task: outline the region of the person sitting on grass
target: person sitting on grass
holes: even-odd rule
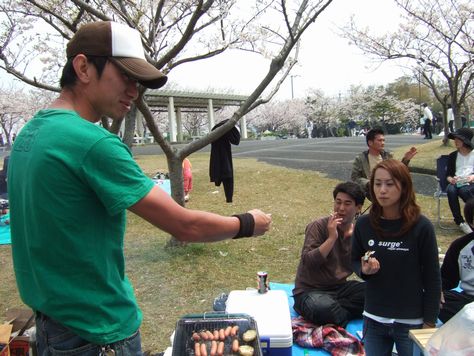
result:
[[[467,304],[474,302],[474,233],[472,232],[455,240],[451,243],[446,253],[441,269],[442,286],[443,292],[442,304],[439,316],[440,320],[445,323],[461,310]],[[474,226],[474,199],[469,199],[464,206],[464,216],[466,221],[471,227]],[[460,284],[461,291],[453,290]]]
[[[454,217],[454,221],[461,231],[467,234],[473,231],[471,227],[465,222],[460,210],[459,196],[464,202],[474,197],[474,154],[473,150],[474,146],[472,142],[473,132],[470,128],[461,128],[453,133],[448,133],[448,138],[454,140],[456,151],[451,152],[448,157],[447,170],[447,177],[448,185],[446,190],[450,209]]]
[[[351,241],[354,219],[360,212],[365,200],[364,193],[357,183],[349,182],[337,184],[333,192],[334,201],[333,212],[330,216],[317,219],[306,226],[305,239],[297,272],[293,291],[294,301],[294,309],[307,320],[319,325],[334,324],[345,327],[350,320],[361,317],[364,303],[364,283],[354,280],[346,280],[352,274],[351,263]]]

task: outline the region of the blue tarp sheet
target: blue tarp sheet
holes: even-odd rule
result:
[[[153,180],[155,184],[156,185],[157,185],[165,191],[170,195],[171,195],[171,191],[170,180],[168,179],[156,179],[154,178]]]
[[[276,290],[284,290],[287,294],[290,311],[291,318],[299,316],[293,308],[294,300],[292,296],[293,284],[286,284],[270,282],[270,288]],[[317,348],[310,349],[301,347],[293,343],[292,352],[292,356],[323,356],[330,355],[330,353],[322,349],[315,349]],[[346,328],[349,333],[360,338],[360,334],[362,330],[363,324],[362,319],[356,319],[351,321],[350,321]]]
[[[0,217],[0,245],[3,244],[10,244],[11,242],[10,230],[10,226],[5,224],[5,220],[9,220],[9,215],[8,213]]]

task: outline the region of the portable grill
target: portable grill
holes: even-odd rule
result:
[[[200,332],[206,329],[210,331],[224,329],[230,326],[239,326],[238,334],[234,337],[227,337],[224,341],[224,355],[239,355],[231,351],[232,343],[236,337],[239,341],[239,345],[248,345],[254,347],[254,356],[261,356],[262,354],[256,322],[252,317],[246,314],[233,314],[211,313],[184,315],[177,323],[174,338],[172,352],[172,356],[195,356],[194,352],[195,342],[192,337],[194,332]],[[242,337],[243,333],[250,329],[254,329],[257,333],[256,339],[248,343],[243,341]],[[205,341],[209,356],[210,345],[211,341]]]

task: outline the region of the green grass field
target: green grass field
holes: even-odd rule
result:
[[[322,173],[281,168],[250,159],[234,159],[235,189],[233,204],[226,204],[222,187],[215,187],[209,180],[208,174],[209,154],[192,154],[194,188],[187,207],[191,209],[202,209],[225,215],[240,213],[253,208],[259,208],[272,214],[273,222],[271,231],[263,237],[251,238],[207,244],[190,244],[184,247],[172,248],[165,247],[169,236],[131,213],[129,214],[125,250],[127,261],[127,273],[134,286],[137,298],[144,315],[142,330],[143,350],[162,351],[170,345],[170,336],[178,319],[184,314],[211,311],[213,299],[221,293],[256,286],[256,271],[268,270],[270,281],[292,284],[298,262],[306,225],[317,217],[327,215],[332,209],[332,190],[339,181],[326,178]],[[0,318],[4,317],[5,311],[10,308],[23,306],[16,289],[12,266],[10,245],[2,245],[0,249]],[[419,153],[410,164],[412,168],[435,168],[435,159],[439,154],[453,151],[453,146],[444,147],[437,141],[417,146]],[[141,156],[136,159],[146,173],[151,175],[157,171],[167,171],[165,156]],[[424,214],[434,221],[436,216],[436,201],[433,197],[417,195],[417,199]],[[443,230],[436,227],[438,243],[444,253],[450,242],[462,233],[457,230]],[[442,202],[442,214],[445,218],[444,224],[454,228],[446,198]],[[398,159],[407,148],[403,147],[394,152]]]

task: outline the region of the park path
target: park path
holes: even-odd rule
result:
[[[365,137],[335,137],[311,139],[291,139],[243,141],[237,146],[232,146],[233,157],[251,157],[275,165],[291,168],[317,171],[325,174],[330,178],[341,180],[349,180],[353,160],[357,154],[367,149]],[[422,144],[426,142],[421,135],[386,135],[386,149],[392,151],[398,147]],[[416,193],[432,196],[436,189],[436,181],[434,177],[426,174],[412,173]],[[162,154],[160,147],[156,145],[133,147],[133,153],[138,155],[143,154]],[[208,153],[210,146],[207,146],[200,151]]]

